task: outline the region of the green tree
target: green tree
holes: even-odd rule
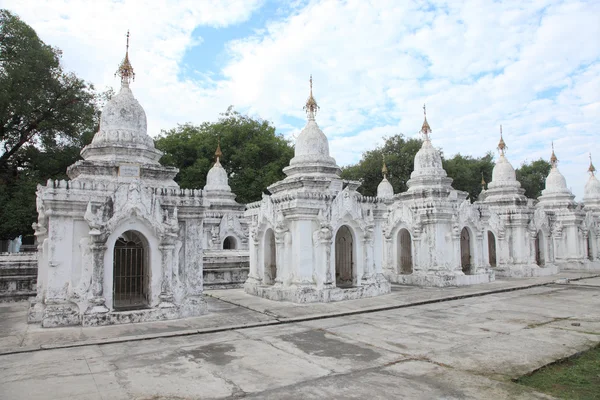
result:
[[[64,72],[60,64],[61,51],[42,42],[33,29],[7,10],[0,10],[0,211],[0,239],[11,239],[21,234],[32,233],[31,224],[36,220],[35,195],[36,186],[50,178],[61,179],[66,177],[66,167],[77,160],[82,147],[90,142],[98,122],[98,98],[92,87],[71,73]]]
[[[389,172],[388,179],[392,185],[396,194],[407,190],[406,184],[414,168],[414,158],[421,146],[422,141],[414,138],[407,139],[401,134],[397,134],[386,139],[383,145],[373,150],[366,151],[363,155],[360,161],[356,164],[342,168],[342,178],[352,180],[358,180],[362,182],[361,186],[358,190],[364,195],[375,196],[377,192],[377,187],[382,179],[382,164],[384,159]]]
[[[384,158],[389,172],[388,179],[392,185],[395,193],[405,192],[408,188],[406,184],[414,168],[414,159],[416,154],[421,147],[422,141],[418,139],[406,139],[401,133],[385,139],[383,146],[365,152],[357,164],[342,168],[342,175],[343,179],[360,180],[362,184],[359,190],[362,194],[372,196],[376,195],[378,185],[382,178],[382,162]],[[486,182],[490,181],[494,165],[492,153],[490,152],[479,158],[457,154],[452,158],[447,160],[442,156],[443,165],[449,177],[453,178],[453,187],[458,190],[467,191],[470,195],[471,199],[475,200],[481,191],[481,183],[482,173]]]
[[[541,191],[545,188],[545,180],[549,173],[551,168],[551,164],[545,160],[540,158],[541,159],[527,163],[523,163],[516,171],[516,176],[521,185],[525,190],[525,195],[529,198],[536,199],[541,195]]]
[[[10,161],[22,147],[34,144],[53,145],[60,141],[76,138],[94,122],[95,113],[93,87],[71,73],[64,72],[60,64],[61,51],[42,42],[33,29],[7,10],[0,10],[0,173],[10,168]]]
[[[242,115],[229,107],[216,123],[205,122],[198,126],[184,124],[168,131],[163,131],[156,141],[156,147],[165,153],[160,163],[180,168],[176,180],[182,188],[202,188],[206,183],[206,175],[214,163],[214,155],[219,139],[222,152],[221,163],[229,175],[229,183],[239,202],[246,203],[260,200],[262,191],[271,184],[286,177],[281,170],[288,165],[294,153],[293,148],[288,141],[276,133],[274,127],[269,122]]]
[[[453,180],[452,186],[456,189],[468,192],[471,200],[476,200],[482,188],[481,181],[483,176],[485,182],[490,182],[494,165],[493,154],[489,151],[485,156],[481,157],[464,156],[460,154],[456,154],[452,159],[443,159],[443,166],[447,173]]]

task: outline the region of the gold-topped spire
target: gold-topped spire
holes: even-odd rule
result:
[[[554,149],[553,140],[552,143],[552,153],[550,158],[550,162],[552,166],[552,167],[556,167],[558,160],[555,154]]]
[[[220,136],[218,139],[218,144],[217,148],[215,152],[215,157],[216,163],[219,163],[221,158],[223,154],[220,147]]]
[[[594,175],[596,170],[592,162],[592,160],[591,153],[589,153],[590,164],[588,169],[588,173],[589,171],[591,175]]]
[[[424,113],[424,121],[422,126],[421,133],[425,135],[425,139],[428,140],[429,140],[429,136],[428,136],[432,131],[426,117],[426,106],[424,103],[423,107]]]
[[[312,89],[312,75],[311,73],[309,83],[310,81],[310,93],[309,97],[306,102],[305,106],[302,108],[306,111],[309,120],[313,120],[315,116],[315,115],[320,108],[317,103],[313,96]]]
[[[128,86],[131,81],[135,79],[135,74],[132,66],[129,60],[128,54],[130,34],[128,30],[127,32],[126,53],[124,58],[114,76],[120,76],[122,86]]]
[[[502,125],[500,125],[500,140],[497,148],[500,151],[501,155],[504,155],[505,150],[507,147],[503,139]]]
[[[384,179],[387,179],[388,170],[385,161],[385,157],[383,154],[383,161],[382,172]]]

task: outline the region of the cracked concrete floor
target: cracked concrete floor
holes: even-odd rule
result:
[[[270,326],[240,329],[225,332],[58,349],[0,356],[0,399],[201,399],[220,398],[311,399],[331,398],[360,399],[541,399],[549,397],[512,383],[511,379],[534,370],[553,361],[587,349],[600,342],[600,285],[567,284],[546,286],[379,312]]]

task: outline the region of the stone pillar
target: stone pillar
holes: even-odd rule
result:
[[[161,292],[159,296],[160,301],[159,306],[161,308],[170,308],[175,307],[173,303],[172,277],[173,255],[175,247],[171,240],[166,240],[161,243],[159,247],[161,254],[161,267],[162,271]]]
[[[274,282],[274,284],[281,286],[283,282],[282,269],[285,263],[285,245],[284,240],[285,230],[279,229],[275,229],[274,235],[275,239],[276,253],[276,276]]]
[[[110,310],[106,306],[106,300],[103,293],[104,283],[104,258],[107,248],[105,242],[101,236],[92,232],[90,232],[92,243],[90,247],[92,258],[92,283],[91,281],[92,297],[90,300],[91,305],[86,312],[86,314],[106,313]]]
[[[260,284],[262,280],[259,273],[259,264],[260,260],[259,255],[259,242],[258,233],[256,227],[252,227],[249,231],[249,272],[247,282],[251,284],[258,285]]]
[[[373,231],[372,227],[367,227],[364,232],[363,241],[364,257],[363,262],[364,260],[362,279],[367,284],[372,282],[374,276],[373,265]]]

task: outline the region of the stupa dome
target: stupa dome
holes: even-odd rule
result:
[[[444,169],[443,169],[441,157],[439,151],[433,147],[429,138],[426,138],[422,145],[421,149],[416,153],[414,160],[414,170],[411,174],[411,178],[421,175],[438,175],[445,176],[447,175]]]
[[[588,171],[590,174],[588,181],[585,186],[584,191],[584,198],[583,196],[584,203],[600,203],[600,182],[595,175],[596,170],[592,162],[590,153],[590,165]]]
[[[377,197],[386,198],[390,198],[394,196],[394,193],[393,188],[390,182],[384,177],[382,181],[380,183],[377,188]]]
[[[585,186],[584,191],[584,201],[595,200],[600,200],[600,182],[595,175],[591,175],[588,180]]]
[[[492,181],[490,184],[494,183],[494,186],[502,185],[502,183],[509,183],[518,182],[516,179],[516,173],[510,162],[506,158],[502,153],[498,160],[493,169],[492,174]]]
[[[216,161],[212,168],[209,171],[207,175],[206,184],[203,190],[210,192],[210,191],[231,192],[231,188],[228,184],[228,178],[227,173],[220,163],[220,159],[222,156],[221,146],[220,148],[220,141],[215,152]]]
[[[99,131],[93,138],[92,143],[96,145],[105,144],[116,144],[132,146],[141,146],[150,148],[154,148],[154,144],[153,140],[147,133],[147,121],[145,112],[139,102],[135,99],[131,90],[128,85],[124,85],[118,94],[111,98],[104,108],[102,112]]]
[[[121,79],[121,88],[118,94],[112,97],[102,111],[99,130],[93,138],[91,143],[82,150],[81,154],[84,160],[148,164],[157,164],[163,153],[155,148],[153,139],[147,133],[147,121],[145,111],[133,95],[129,85],[135,76],[128,55],[129,42],[128,40],[126,54],[117,72]]]
[[[310,81],[310,95],[304,108],[307,114],[308,120],[306,125],[297,138],[295,145],[294,156],[290,161],[289,166],[284,169],[284,173],[289,176],[322,174],[335,175],[339,175],[340,171],[334,159],[329,153],[329,145],[327,137],[319,127],[315,120],[315,116],[319,108],[312,94],[312,75]]]

